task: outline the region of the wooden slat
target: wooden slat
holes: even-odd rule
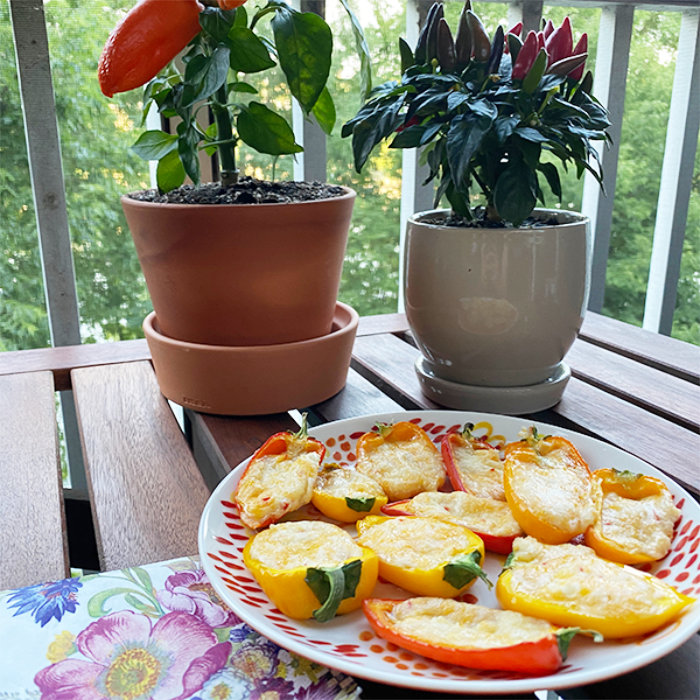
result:
[[[617,355],[613,352],[578,339],[573,345],[565,359],[570,366],[574,375],[610,393],[643,407],[676,423],[693,430],[700,431],[700,387],[677,377],[670,376],[659,370],[639,363],[629,358]]]
[[[643,409],[608,394],[573,377],[567,386],[561,401],[555,408],[556,412],[570,420],[581,430],[611,443],[651,464],[672,477],[693,493],[700,494],[700,471],[697,467],[697,456],[700,452],[700,435],[649,413]]]
[[[361,316],[359,322],[357,336],[371,335],[381,333],[403,333],[408,331],[409,327],[405,313],[396,313],[392,314],[384,314],[369,316]]]
[[[160,393],[150,364],[145,361],[125,364],[73,370],[72,378],[79,419],[101,567],[106,570],[142,564],[197,553],[197,532],[200,516],[209,494],[182,433],[165,399]]]
[[[58,446],[54,388],[50,372],[42,372],[0,377],[0,542],[0,589],[24,586],[44,581],[65,578],[69,573]]]
[[[619,354],[629,357],[683,379],[700,384],[700,347],[628,324],[596,313],[587,312],[580,333],[580,337],[590,342],[612,350]]]
[[[25,372],[43,371],[47,370],[53,372],[56,391],[70,390],[71,386],[70,370],[98,365],[137,361],[150,360],[150,353],[145,339],[112,342],[1,352],[0,357],[0,376]]]

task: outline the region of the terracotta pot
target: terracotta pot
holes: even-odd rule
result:
[[[589,219],[572,212],[548,210],[561,224],[518,229],[451,228],[427,224],[422,221],[429,212],[419,213],[410,218],[407,229],[404,276],[406,316],[417,342],[434,376],[456,383],[492,387],[526,386],[551,381],[561,370],[562,361],[580,329],[587,304],[590,280],[591,237]]]
[[[260,346],[232,347],[198,344],[173,339],[161,334],[155,312],[146,316],[143,326],[160,388],[164,395],[177,403],[201,412],[231,415],[251,415],[277,413],[296,408],[301,409],[327,399],[341,390],[346,382],[358,321],[357,311],[339,301],[335,307],[331,332],[320,337],[297,342]]]
[[[342,197],[290,204],[211,205],[162,204],[143,202],[122,196],[122,203],[162,334],[173,338],[198,343],[233,346],[287,343],[321,336],[330,332],[336,303],[355,192],[348,188]]]

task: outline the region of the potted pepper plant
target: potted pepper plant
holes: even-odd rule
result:
[[[283,0],[268,0],[264,5],[246,10],[243,0],[140,0],[110,34],[98,63],[98,79],[105,96],[144,87],[144,118],[151,106],[177,126],[171,134],[159,129],[144,130],[132,148],[140,157],[156,162],[157,188],[122,196],[122,204],[155,310],[144,324],[162,390],[165,365],[157,363],[151,337],[207,348],[245,349],[311,343],[328,337],[339,324],[337,295],[355,192],[344,187],[314,182],[264,182],[241,176],[235,162],[240,143],[273,157],[302,151],[286,118],[262,100],[259,91],[246,77],[279,67],[290,93],[307,115],[329,134],[336,120],[333,100],[327,86],[333,43],[330,27],[320,15],[295,10]],[[340,0],[350,16],[364,74],[369,81],[368,55],[362,29],[345,0]],[[177,393],[177,402],[213,412],[232,412],[230,403],[221,409],[192,391]],[[199,153],[217,156],[219,182],[201,183]],[[349,329],[356,314],[345,309],[340,315]],[[346,340],[338,361],[350,351]],[[190,357],[190,348],[179,348]]]
[[[506,32],[500,26],[490,35],[467,1],[454,34],[445,19],[442,3],[433,4],[414,48],[400,39],[401,79],[378,86],[355,116],[343,126],[343,136],[351,136],[355,165],[359,171],[374,147],[387,139],[391,148],[420,148],[430,170],[427,182],[436,181],[435,207],[445,198],[450,208],[418,213],[409,218],[405,248],[404,277],[406,316],[422,355],[415,367],[424,392],[439,404],[518,414],[546,408],[559,400],[571,372],[563,360],[582,323],[589,291],[591,242],[590,224],[586,216],[558,209],[542,209],[545,188],[561,199],[560,167],[574,166],[578,177],[588,170],[602,186],[602,173],[593,141],[607,142],[608,113],[591,94],[592,74],[584,71],[587,54],[587,37],[584,33],[575,44],[569,17],[558,27],[543,21],[542,31],[523,33],[521,23]]]

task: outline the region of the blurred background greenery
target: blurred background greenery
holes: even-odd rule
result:
[[[111,29],[132,3],[127,0],[45,0],[45,4],[81,320],[83,343],[142,337],[141,323],[151,306],[119,202],[121,193],[150,186],[147,165],[128,150],[140,129],[140,90],[108,100],[100,93],[95,74],[99,53]],[[604,314],[641,326],[680,22],[679,13],[636,10],[620,150]],[[339,298],[365,315],[398,310],[399,213],[401,190],[401,152],[384,147],[377,149],[360,175],[353,171],[350,142],[339,137],[340,126],[360,105],[354,44],[348,21],[337,2],[328,1],[327,8],[334,33],[335,55],[331,88],[339,115],[333,137],[328,140],[328,181],[353,187],[358,193]],[[0,351],[49,346],[50,342],[8,6],[0,2],[0,283]],[[695,164],[673,333],[675,337],[700,345],[700,149]],[[405,34],[405,5],[399,0],[350,0],[364,26],[372,56],[374,84],[398,78],[398,37]],[[575,37],[588,31],[590,53],[594,58],[601,10],[544,6],[544,15],[558,25],[566,14],[571,15]],[[266,178],[291,178],[292,157],[273,159],[242,151],[238,158],[248,175]],[[481,3],[475,6],[490,33],[500,23],[507,29],[507,3]],[[292,113],[280,75],[257,84],[282,112]],[[579,209],[583,184],[570,172],[564,179],[563,208]],[[447,3],[447,18],[454,27],[462,3]]]

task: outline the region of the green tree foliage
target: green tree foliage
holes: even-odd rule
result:
[[[119,203],[121,193],[150,185],[144,163],[128,150],[139,132],[140,107],[138,91],[107,101],[100,93],[94,72],[103,43],[122,12],[132,6],[132,0],[55,0],[45,3],[60,129],[65,180],[84,341],[141,337],[141,321],[151,307]],[[604,313],[637,324],[641,323],[653,233],[680,16],[677,12],[658,13],[636,10],[618,174],[605,308]],[[11,33],[8,6],[0,1],[0,280],[0,350],[49,345],[37,239]],[[338,126],[328,142],[328,180],[355,188],[358,193],[339,298],[365,314],[397,310],[401,152],[381,146],[358,176],[353,170],[350,139],[340,139]],[[673,335],[700,345],[700,152],[693,181]],[[363,24],[372,56],[374,85],[398,77],[397,37],[405,35],[404,3],[350,0]],[[342,124],[358,110],[360,99],[354,41],[345,16],[339,11],[330,19],[336,48],[332,72],[338,124]],[[258,177],[282,179],[292,177],[292,156],[262,158],[243,149],[238,155],[242,169]],[[588,31],[590,55],[595,56],[600,10],[545,6],[544,13],[557,24],[569,13],[576,32]],[[270,93],[279,112],[291,113],[280,71],[255,87]],[[475,3],[486,27],[507,26],[506,3]],[[572,171],[563,181],[562,207],[577,209],[581,206],[581,185]],[[447,3],[446,18],[454,25],[462,3]],[[330,12],[337,3],[326,3]]]

